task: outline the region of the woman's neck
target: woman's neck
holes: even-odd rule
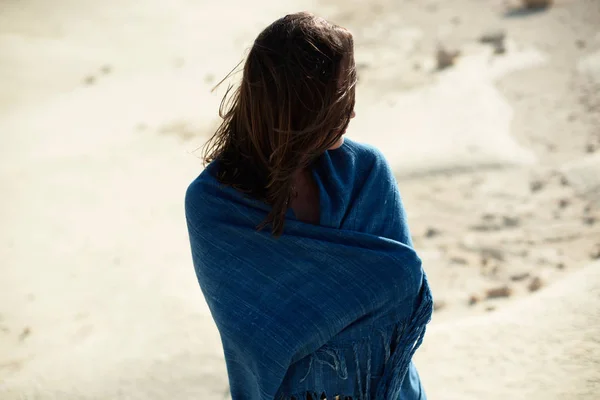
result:
[[[293,176],[293,191],[294,191],[290,205],[299,220],[300,220],[310,223],[318,224],[320,218],[318,187],[312,175],[310,167],[299,171]]]

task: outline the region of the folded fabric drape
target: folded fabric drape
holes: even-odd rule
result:
[[[313,175],[318,185],[320,198],[320,224],[314,225],[297,220],[291,208],[287,213],[284,234],[278,238],[272,237],[268,229],[259,232],[255,229],[266,217],[270,206],[222,184],[216,178],[220,161],[213,161],[188,188],[184,202],[195,271],[201,288],[221,336],[233,400],[288,399],[351,397],[355,399],[420,399],[425,397],[411,359],[421,342],[432,313],[432,297],[420,260],[412,246],[405,213],[394,176],[383,155],[375,148],[346,139],[344,146],[321,155],[313,167]]]

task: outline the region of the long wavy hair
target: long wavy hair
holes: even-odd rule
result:
[[[241,84],[234,91],[230,86],[221,103],[219,114],[223,121],[203,149],[204,164],[219,160],[218,180],[271,205],[272,209],[257,229],[270,225],[274,236],[279,237],[283,232],[286,211],[291,200],[294,173],[310,166],[315,160],[340,139],[349,122],[354,108],[356,76],[354,64],[352,36],[347,30],[309,13],[299,13],[286,16],[276,21],[261,32],[255,41],[245,62]]]

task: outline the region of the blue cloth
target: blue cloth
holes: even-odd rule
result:
[[[266,217],[270,206],[217,182],[218,160],[211,163],[189,187],[186,194],[185,208],[196,275],[221,336],[233,400],[286,399],[320,398],[323,393],[331,400],[337,395],[350,396],[354,399],[409,400],[425,398],[418,375],[411,360],[413,353],[420,344],[432,312],[432,297],[420,260],[413,248],[397,184],[390,168],[382,154],[374,148],[346,139],[344,146],[322,155],[312,169],[320,193],[320,225],[313,225],[297,220],[291,208],[287,213],[284,234],[278,239],[272,237],[268,229],[258,233],[255,229]]]

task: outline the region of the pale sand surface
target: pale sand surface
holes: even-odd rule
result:
[[[598,334],[600,327],[600,262],[595,262],[578,271],[571,274],[558,283],[525,299],[515,301],[496,313],[477,317],[468,317],[457,321],[431,326],[427,341],[416,357],[416,363],[422,366],[424,383],[430,397],[436,399],[597,399],[600,382],[600,338]]]
[[[310,9],[353,30],[360,82],[356,117],[348,136],[380,146],[397,172],[417,248],[423,258],[434,289],[438,310],[417,361],[431,399],[560,398],[592,399],[600,390],[599,283],[600,233],[600,130],[600,5],[593,1],[561,1],[547,11],[528,14],[508,13],[501,1],[481,4],[465,0],[416,4],[412,1],[255,3],[243,2],[140,2],[27,1],[0,4],[0,342],[0,399],[227,398],[227,381],[219,338],[194,277],[189,254],[182,202],[185,187],[202,168],[195,151],[215,126],[222,88],[212,95],[210,88],[236,64],[259,31],[271,21],[289,11]],[[455,65],[442,71],[435,71],[435,39],[462,52]],[[501,28],[507,32],[506,53],[498,56],[476,39],[484,32]],[[489,298],[489,289],[496,289],[499,298]]]

